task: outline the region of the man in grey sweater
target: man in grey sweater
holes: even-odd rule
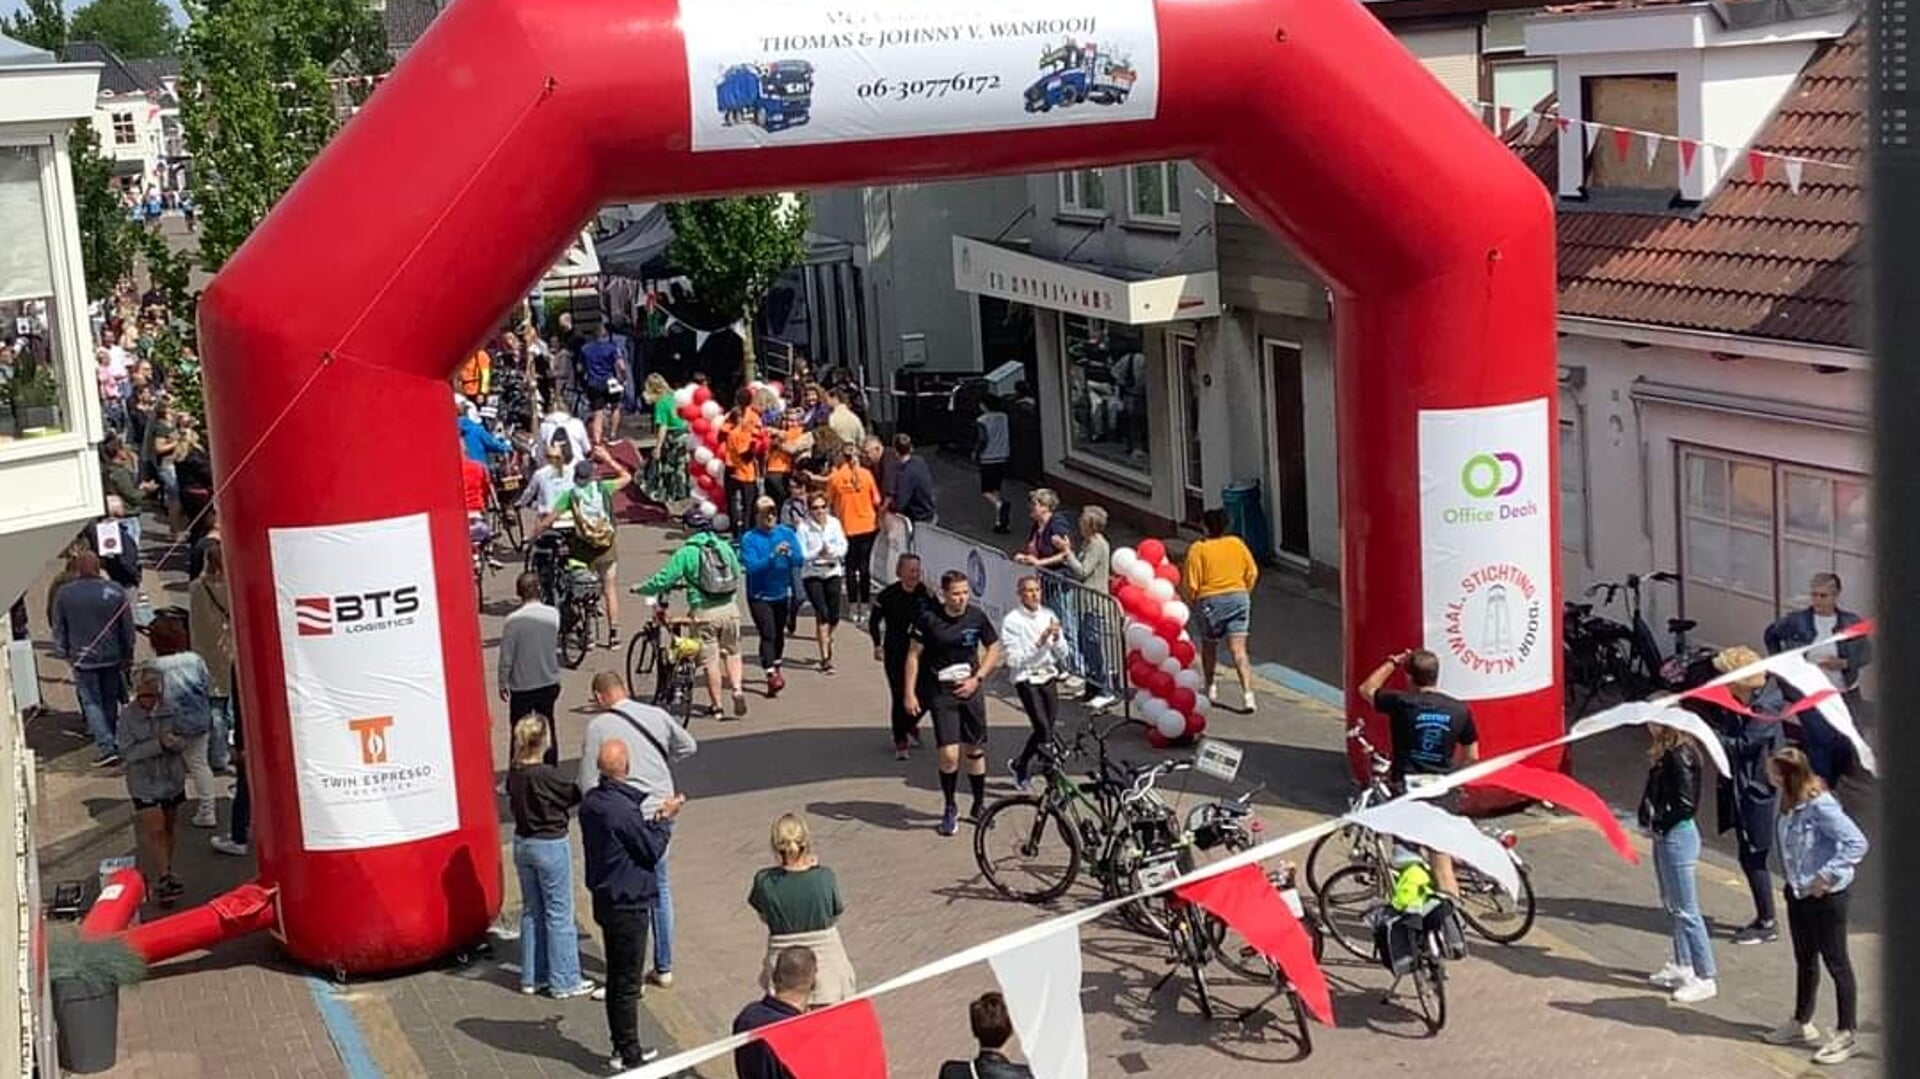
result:
[[[554,714],[560,690],[559,665],[560,612],[541,600],[541,581],[538,572],[526,571],[516,579],[516,590],[522,604],[504,620],[500,636],[497,673],[499,694],[509,705],[509,728],[522,717],[533,713],[543,717],[548,729],[548,745],[544,760],[550,766],[559,764],[558,743]]]
[[[598,759],[603,742],[620,741],[628,748],[629,768],[625,782],[643,794],[642,812],[651,818],[676,791],[670,764],[694,755],[698,747],[692,736],[664,710],[630,699],[619,672],[602,670],[592,680],[593,699],[604,710],[590,721],[586,729],[577,782],[587,791],[599,782]],[[673,913],[666,855],[662,855],[655,868],[659,896],[652,909],[654,966],[650,981],[664,988],[672,983]]]
[[[126,673],[134,658],[135,640],[131,596],[125,589],[103,577],[99,556],[88,551],[75,555],[74,568],[79,576],[61,587],[53,599],[52,614],[55,654],[72,664],[76,690],[87,727],[96,744],[96,767],[121,764],[116,735],[117,714],[126,696]]]

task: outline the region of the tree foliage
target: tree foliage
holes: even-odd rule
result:
[[[112,162],[101,152],[99,136],[89,121],[75,122],[69,142],[70,157],[86,287],[93,298],[110,297],[115,286],[132,272],[140,227],[129,219],[123,203],[111,184]]]
[[[206,0],[192,5],[183,44],[182,119],[188,147],[194,158],[193,190],[200,222],[199,261],[210,272],[222,266],[338,129],[344,110],[330,77],[378,73],[389,64],[380,19],[364,0]]]
[[[12,17],[0,17],[0,33],[19,41],[60,55],[68,43],[68,24],[62,0],[26,0]]]
[[[810,208],[804,196],[759,195],[668,204],[665,209],[675,234],[668,256],[673,265],[687,275],[702,306],[719,314],[736,316],[745,321],[743,375],[748,380],[757,376],[753,336],[759,309],[769,288],[787,271],[803,262],[807,254],[805,236],[810,223]]]
[[[104,44],[123,59],[148,59],[172,54],[178,44],[179,31],[164,0],[92,0],[89,4],[73,12],[67,36],[71,41],[90,41]]]

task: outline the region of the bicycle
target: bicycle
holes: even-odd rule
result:
[[[684,633],[691,625],[690,618],[670,619],[668,597],[662,596],[653,600],[653,614],[646,628],[636,634],[628,647],[626,680],[629,694],[636,699],[647,699],[673,716],[685,728],[691,721],[700,642]]]
[[[540,577],[542,600],[557,609],[560,616],[560,660],[568,669],[577,669],[599,638],[599,623],[602,618],[602,585],[597,576],[584,564],[570,557],[568,537],[564,533],[550,530],[535,537],[527,546],[524,568]]]
[[[1305,861],[1304,872],[1308,890],[1317,895],[1322,889],[1327,875],[1321,857],[1330,850],[1346,850],[1345,864],[1352,864],[1370,853],[1376,857],[1385,855],[1378,848],[1378,837],[1362,826],[1348,822],[1339,831],[1323,836],[1312,845]],[[1347,736],[1369,759],[1369,780],[1350,799],[1347,812],[1353,815],[1394,798],[1390,782],[1392,762],[1366,738],[1364,722],[1354,721],[1347,730]]]
[[[1642,584],[1648,581],[1678,585],[1679,575],[1661,570],[1644,576],[1629,573],[1622,582],[1602,581],[1590,585],[1583,594],[1590,599],[1602,595],[1601,605],[1610,606],[1624,596],[1627,619],[1624,624],[1592,613],[1593,604],[1566,603],[1563,612],[1563,632],[1569,701],[1576,686],[1587,690],[1578,707],[1582,708],[1608,686],[1617,686],[1625,698],[1638,699],[1656,691],[1685,689],[1688,684],[1712,676],[1705,664],[1712,650],[1691,646],[1688,635],[1698,623],[1686,618],[1668,618],[1666,626],[1674,644],[1670,655],[1665,655],[1643,613]]]
[[[1317,893],[1320,920],[1336,943],[1355,958],[1369,959],[1374,948],[1367,912],[1391,896],[1391,857],[1386,838],[1375,835],[1361,859],[1333,873]],[[1520,884],[1520,895],[1510,897],[1491,877],[1460,859],[1454,859],[1456,880],[1461,890],[1457,911],[1474,931],[1491,943],[1511,945],[1529,933],[1537,917],[1537,903],[1528,868],[1517,852],[1517,836],[1510,830],[1496,832],[1482,828],[1497,839],[1513,861]]]
[[[974,831],[975,861],[991,886],[1004,897],[1027,903],[1048,903],[1066,893],[1078,879],[1089,851],[1103,853],[1121,820],[1122,770],[1108,759],[1106,738],[1120,723],[1101,731],[1089,724],[1080,729],[1070,750],[1055,742],[1043,747],[1035,774],[1045,782],[1040,794],[1022,793],[995,800],[983,813]],[[1074,778],[1065,767],[1067,757],[1082,755],[1089,736],[1097,744],[1096,770],[1083,782]],[[989,844],[1001,834],[1013,836],[1012,864],[1005,866],[989,850]],[[1056,867],[1043,860],[1049,856],[1059,863]],[[1048,841],[1050,828],[1056,838]]]

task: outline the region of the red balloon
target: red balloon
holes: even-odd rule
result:
[[[1185,627],[1184,623],[1167,614],[1164,608],[1155,613],[1152,625],[1158,635],[1168,642],[1170,653],[1172,647]]]
[[[709,388],[704,385],[696,385],[693,394],[692,401],[695,406],[702,406],[712,399],[712,394]]]
[[[1207,722],[1203,716],[1195,715],[1188,715],[1186,723],[1185,737],[1194,738],[1205,732]]]
[[[1176,685],[1167,696],[1167,701],[1172,708],[1183,715],[1191,717],[1197,700],[1195,691]]]
[[[698,406],[690,403],[677,408],[677,413],[683,420],[692,421],[700,416],[700,410]]]
[[[776,396],[781,397],[785,396],[784,382],[781,380],[774,380],[768,383]]]
[[[1165,700],[1176,687],[1176,683],[1173,676],[1156,667],[1152,672],[1147,681],[1147,688],[1156,696]]]
[[[1172,743],[1156,729],[1149,726],[1146,731],[1146,740],[1149,746],[1156,749],[1165,749],[1170,747]]]
[[[1170,655],[1178,661],[1183,668],[1192,666],[1197,654],[1197,650],[1191,641],[1182,637],[1175,640],[1169,645]]]
[[[1181,570],[1170,562],[1165,562],[1158,565],[1155,569],[1155,576],[1159,579],[1164,580],[1177,586],[1181,583]]]
[[[1138,556],[1156,567],[1166,559],[1166,552],[1164,544],[1159,539],[1149,538],[1140,543],[1136,549]]]
[[[1128,662],[1127,669],[1130,683],[1135,686],[1146,686],[1158,669],[1146,661],[1136,653]]]
[[[697,416],[690,421],[692,432],[704,441],[709,439],[712,428],[711,422],[703,416]]]

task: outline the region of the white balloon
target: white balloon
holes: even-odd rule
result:
[[[1144,647],[1145,641],[1153,636],[1151,630],[1141,623],[1134,621],[1130,621],[1124,631],[1124,638],[1129,651],[1138,651]]]
[[[702,499],[698,504],[697,508],[700,515],[711,518],[718,512],[718,506],[710,500]]]
[[[1176,592],[1172,583],[1157,577],[1152,577],[1146,586],[1149,596],[1158,603],[1164,605],[1175,601]]]
[[[1178,738],[1184,735],[1186,727],[1186,722],[1183,716],[1169,709],[1154,719],[1155,727],[1163,737],[1170,739]]]
[[[1191,612],[1187,604],[1177,599],[1168,600],[1161,611],[1165,617],[1175,620],[1179,624],[1184,626],[1190,620]]]
[[[718,401],[710,400],[701,406],[701,415],[710,420],[715,420],[723,415],[724,411]]]
[[[695,387],[692,383],[675,390],[673,395],[676,407],[685,407],[693,402]]]
[[[714,516],[712,520],[713,526],[716,531],[728,531],[731,527],[731,521],[729,515],[723,513]]]
[[[1127,579],[1137,587],[1145,587],[1155,579],[1152,568],[1143,561],[1137,559],[1126,572]]]
[[[1170,676],[1176,678],[1185,669],[1178,658],[1170,655],[1157,664],[1158,668]]]
[[[1157,666],[1169,656],[1169,647],[1163,639],[1155,636],[1142,643],[1140,650],[1143,657],[1151,664]]]
[[[693,455],[695,461],[703,467],[713,460],[715,455],[711,449],[704,445],[695,448]]]
[[[1193,691],[1198,695],[1204,683],[1204,676],[1199,670],[1191,667],[1180,670],[1174,675],[1175,685]]]
[[[1193,710],[1196,715],[1204,717],[1210,713],[1212,706],[1211,700],[1204,694],[1197,693],[1195,704]]]
[[[723,462],[716,458],[707,461],[705,465],[707,472],[712,476],[719,479],[723,474],[725,470]]]
[[[1132,567],[1139,562],[1138,555],[1132,547],[1120,547],[1112,552],[1110,559],[1110,565],[1113,572],[1130,579]]]
[[[776,397],[774,401],[774,411],[778,414],[782,414],[788,409],[788,401],[783,397]]]

